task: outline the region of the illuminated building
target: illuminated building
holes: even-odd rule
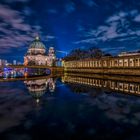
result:
[[[24,61],[24,65],[44,65],[53,66],[54,63],[56,58],[55,56],[55,52],[53,47],[51,47],[50,46],[48,55],[45,54],[47,54],[45,45],[41,42],[39,37],[36,37],[35,39],[30,45],[26,55],[25,54]]]
[[[119,56],[121,57],[122,56],[135,56],[140,55],[140,53],[138,52],[123,52],[118,55]]]
[[[8,61],[3,59],[0,59],[0,66],[4,66],[8,64]]]
[[[64,67],[67,68],[117,68],[115,67],[120,68],[131,68],[140,67],[140,55],[130,55],[126,56],[122,56],[110,57],[105,57],[97,59],[96,58],[83,60],[75,61],[65,61],[64,63]]]
[[[64,62],[64,70],[65,72],[88,73],[108,74],[125,75],[139,75],[140,77],[140,70],[139,72],[140,64],[140,54],[134,54],[132,55],[125,55],[112,57],[112,56],[105,57],[99,58],[95,58],[79,60],[65,61]]]
[[[2,59],[0,59],[0,66],[2,66]]]
[[[54,63],[56,59],[55,55],[55,51],[53,47],[50,47],[49,50],[47,60],[47,62],[49,66],[54,65]]]
[[[13,65],[16,65],[17,64],[16,60],[13,60]]]

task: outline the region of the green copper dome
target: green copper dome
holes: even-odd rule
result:
[[[30,44],[29,49],[45,49],[46,51],[46,48],[44,44],[40,41],[39,37],[36,37],[34,41]]]

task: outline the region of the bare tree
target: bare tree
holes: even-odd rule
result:
[[[66,60],[68,61],[71,60],[79,60],[87,58],[102,58],[100,57],[104,56],[104,52],[100,49],[96,47],[90,47],[90,48],[86,50],[78,48],[79,49],[76,49],[72,50],[68,56],[63,59]]]

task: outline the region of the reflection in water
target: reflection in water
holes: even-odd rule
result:
[[[54,92],[55,90],[55,86],[56,80],[52,79],[54,78],[50,78],[48,79],[35,79],[37,80],[24,81],[25,84],[29,91],[29,92],[32,96],[33,97],[35,98],[37,103],[39,103],[40,99],[47,91],[47,86],[49,90],[49,92]]]
[[[66,74],[66,75],[62,77],[62,82],[68,85],[69,89],[70,88],[72,93],[82,93],[79,95],[84,95],[85,97],[86,98],[90,96],[90,98],[88,98],[88,103],[91,105],[89,106],[95,108],[93,109],[101,110],[98,112],[97,110],[96,115],[101,117],[99,120],[96,118],[99,122],[97,123],[102,127],[101,123],[100,125],[100,121],[103,122],[105,117],[108,125],[112,128],[111,123],[112,119],[115,123],[121,124],[122,129],[118,125],[114,130],[114,132],[109,132],[106,130],[101,131],[104,136],[107,131],[112,139],[114,139],[111,133],[118,133],[130,130],[135,126],[136,126],[140,127],[140,102],[139,97],[130,95],[140,95],[140,82],[129,82],[133,80],[131,78],[126,80],[126,78],[119,77],[113,77],[105,76],[105,78],[101,75],[81,75],[76,76],[75,74]],[[99,112],[104,114],[100,115],[98,114]],[[111,94],[105,94],[107,93],[113,93]],[[113,92],[118,93],[118,94],[113,94],[115,93]],[[120,93],[126,93],[124,94],[119,94]]]
[[[83,75],[79,76],[77,76],[74,74],[66,74],[63,78],[62,76],[62,81],[68,83],[74,83],[73,88],[77,91],[85,92],[86,90],[86,93],[88,89],[91,89],[89,88],[83,88],[85,87],[80,85],[85,85],[91,87],[101,88],[105,90],[106,91],[114,91],[128,93],[139,95],[140,95],[140,82],[130,82],[132,79],[127,78],[127,80],[124,76],[124,80],[121,76],[120,78],[120,82],[118,77],[115,77],[111,79],[110,79],[109,75],[108,77],[107,75],[105,79],[102,75],[100,76],[99,74],[97,78],[96,76],[91,78],[90,75],[87,75],[83,77]],[[81,84],[76,86],[75,83],[79,84]]]
[[[39,140],[43,137],[50,140],[56,139],[65,140],[69,139],[86,140],[116,140],[120,139],[127,140],[140,140],[140,96],[131,96],[135,94],[139,94],[139,87],[139,80],[135,77],[136,82],[132,82],[132,78],[113,77],[96,75],[85,75],[77,76],[68,74],[62,77],[62,81],[58,79],[45,77],[35,77],[29,78],[23,83],[22,81],[0,82],[0,138],[6,140],[18,140],[23,139],[28,140],[34,139]],[[114,94],[113,90],[117,92],[114,93],[120,93],[120,91],[126,93],[132,93],[130,94]],[[41,103],[37,104],[32,99],[33,96],[38,103],[41,97]],[[54,92],[57,94],[46,94],[44,93],[49,93]],[[106,94],[106,90],[109,93],[112,91],[112,94]],[[75,94],[75,92],[79,93],[81,94]],[[128,83],[128,87],[126,86]]]
[[[26,77],[35,76],[44,75],[48,75],[52,72],[48,69],[42,68],[41,69],[35,68],[14,68],[6,67],[2,69],[0,73],[0,78],[5,78],[3,79],[11,78]]]
[[[7,67],[3,68],[3,72],[2,70],[0,77],[3,78],[7,79],[8,78],[12,78],[21,77],[25,75],[23,74],[27,71],[24,69],[18,69],[6,68]]]

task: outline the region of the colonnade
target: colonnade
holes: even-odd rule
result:
[[[126,68],[124,67],[129,68],[140,67],[140,55],[138,56],[124,56],[118,57],[120,56],[116,57],[105,57],[98,59],[89,59],[85,60],[69,61],[65,61],[64,63],[64,67],[67,68],[86,68],[84,67],[89,68],[110,68],[119,67],[124,68],[122,67]]]

